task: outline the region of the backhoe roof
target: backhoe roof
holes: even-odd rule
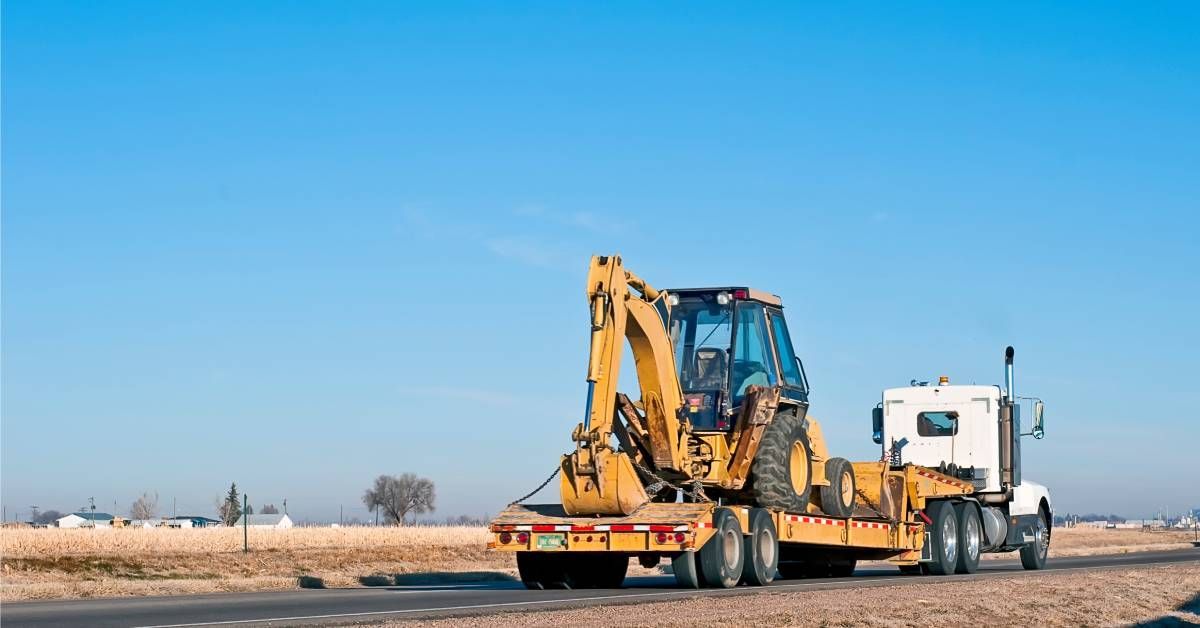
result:
[[[758,301],[768,305],[782,307],[782,301],[780,297],[776,295],[744,286],[728,286],[726,287],[692,288],[666,289],[666,292],[683,296],[691,294],[711,294],[721,292],[728,292],[732,293],[738,290],[744,290],[748,296],[748,299]]]

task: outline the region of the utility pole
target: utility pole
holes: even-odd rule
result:
[[[90,511],[90,518],[92,526],[93,532],[96,529],[95,524],[95,501],[94,497],[89,497]]]
[[[177,516],[177,501],[176,497],[173,497],[172,519],[175,519]]]
[[[244,553],[248,553],[248,516],[247,512],[248,508],[248,495],[243,492],[243,509],[242,514],[244,538]]]
[[[339,526],[345,525],[344,524],[344,507],[343,505],[339,505]]]
[[[283,500],[284,514],[286,515],[288,514],[287,505],[287,500],[285,497]]]

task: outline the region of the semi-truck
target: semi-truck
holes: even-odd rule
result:
[[[591,338],[584,419],[571,434],[577,449],[559,459],[560,503],[511,505],[490,522],[489,549],[514,553],[522,582],[530,588],[611,588],[621,586],[633,557],[646,568],[668,562],[678,585],[689,588],[768,584],[777,578],[847,576],[861,560],[888,560],[907,573],[973,573],[984,552],[1018,551],[1027,570],[1044,567],[1050,542],[1051,503],[1046,488],[1021,478],[1020,438],[1044,435],[1043,401],[1016,397],[1011,346],[1005,352],[1005,387],[939,383],[886,389],[872,413],[873,440],[881,446],[878,460],[856,463],[830,456],[818,423],[808,412],[808,378],[789,338],[780,297],[746,287],[658,290],[624,268],[619,256],[594,257],[587,277]],[[616,390],[624,338],[633,351],[642,398],[634,402]],[[1021,402],[1032,402],[1032,431],[1021,434]]]

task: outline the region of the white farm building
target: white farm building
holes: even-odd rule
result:
[[[251,514],[247,523],[246,516],[240,517],[234,527],[241,527],[245,525],[250,528],[271,529],[281,529],[292,528],[294,524],[287,514]]]

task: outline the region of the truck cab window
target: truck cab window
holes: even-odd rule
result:
[[[922,412],[918,414],[917,421],[918,434],[925,437],[952,436],[958,432],[958,412]]]

